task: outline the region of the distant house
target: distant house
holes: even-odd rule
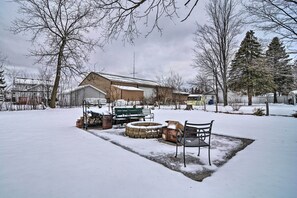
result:
[[[163,96],[166,91],[167,97],[173,98],[173,90],[168,87],[164,87],[160,86],[157,82],[150,80],[143,79],[117,75],[104,73],[99,73],[91,72],[80,84],[79,86],[86,85],[91,85],[105,92],[106,94],[106,98],[110,101],[115,101],[121,99],[133,101],[137,101],[150,100],[149,102],[151,103],[155,100],[165,96]],[[169,92],[169,96],[167,96]]]
[[[18,77],[13,79],[13,84],[10,91],[11,93],[11,100],[16,103],[19,104],[40,104],[42,103],[47,104],[50,99],[51,93],[53,88],[53,84],[51,81],[47,80],[36,79],[28,78],[22,78]]]
[[[93,98],[97,100],[104,99],[105,101],[106,94],[105,92],[97,88],[92,85],[83,85],[73,89],[67,90],[61,93],[59,97],[59,102],[60,106],[81,106],[83,102],[83,100]]]
[[[291,104],[296,105],[297,103],[297,90],[292,90],[294,91],[289,92],[288,96],[289,104]]]

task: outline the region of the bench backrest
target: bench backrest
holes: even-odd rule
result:
[[[143,114],[142,112],[142,108],[115,108],[115,114],[118,115],[126,115],[139,114]]]
[[[151,114],[151,109],[144,108],[143,110],[142,108],[142,113],[145,115],[151,115],[152,113]]]

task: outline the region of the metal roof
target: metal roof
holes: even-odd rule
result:
[[[99,75],[111,81],[116,82],[130,83],[142,85],[155,86],[160,86],[159,83],[155,82],[155,81],[143,79],[130,77],[123,76],[111,74],[101,73],[96,73]]]
[[[142,91],[144,90],[135,87],[127,86],[113,85],[112,86],[119,88],[117,89],[132,91]]]

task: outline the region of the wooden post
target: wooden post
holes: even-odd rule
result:
[[[269,105],[268,101],[265,102],[266,106],[266,116],[269,116]]]

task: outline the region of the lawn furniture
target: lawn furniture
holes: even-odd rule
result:
[[[178,145],[181,144],[183,148],[183,155],[184,167],[186,167],[185,154],[185,148],[188,147],[198,147],[198,157],[200,154],[200,147],[208,147],[208,153],[209,165],[211,165],[210,156],[210,143],[212,127],[214,121],[213,120],[209,123],[198,124],[196,123],[190,123],[187,121],[185,121],[184,128],[182,131],[180,128],[177,134],[176,149],[176,153],[175,157],[177,157],[178,149]]]

